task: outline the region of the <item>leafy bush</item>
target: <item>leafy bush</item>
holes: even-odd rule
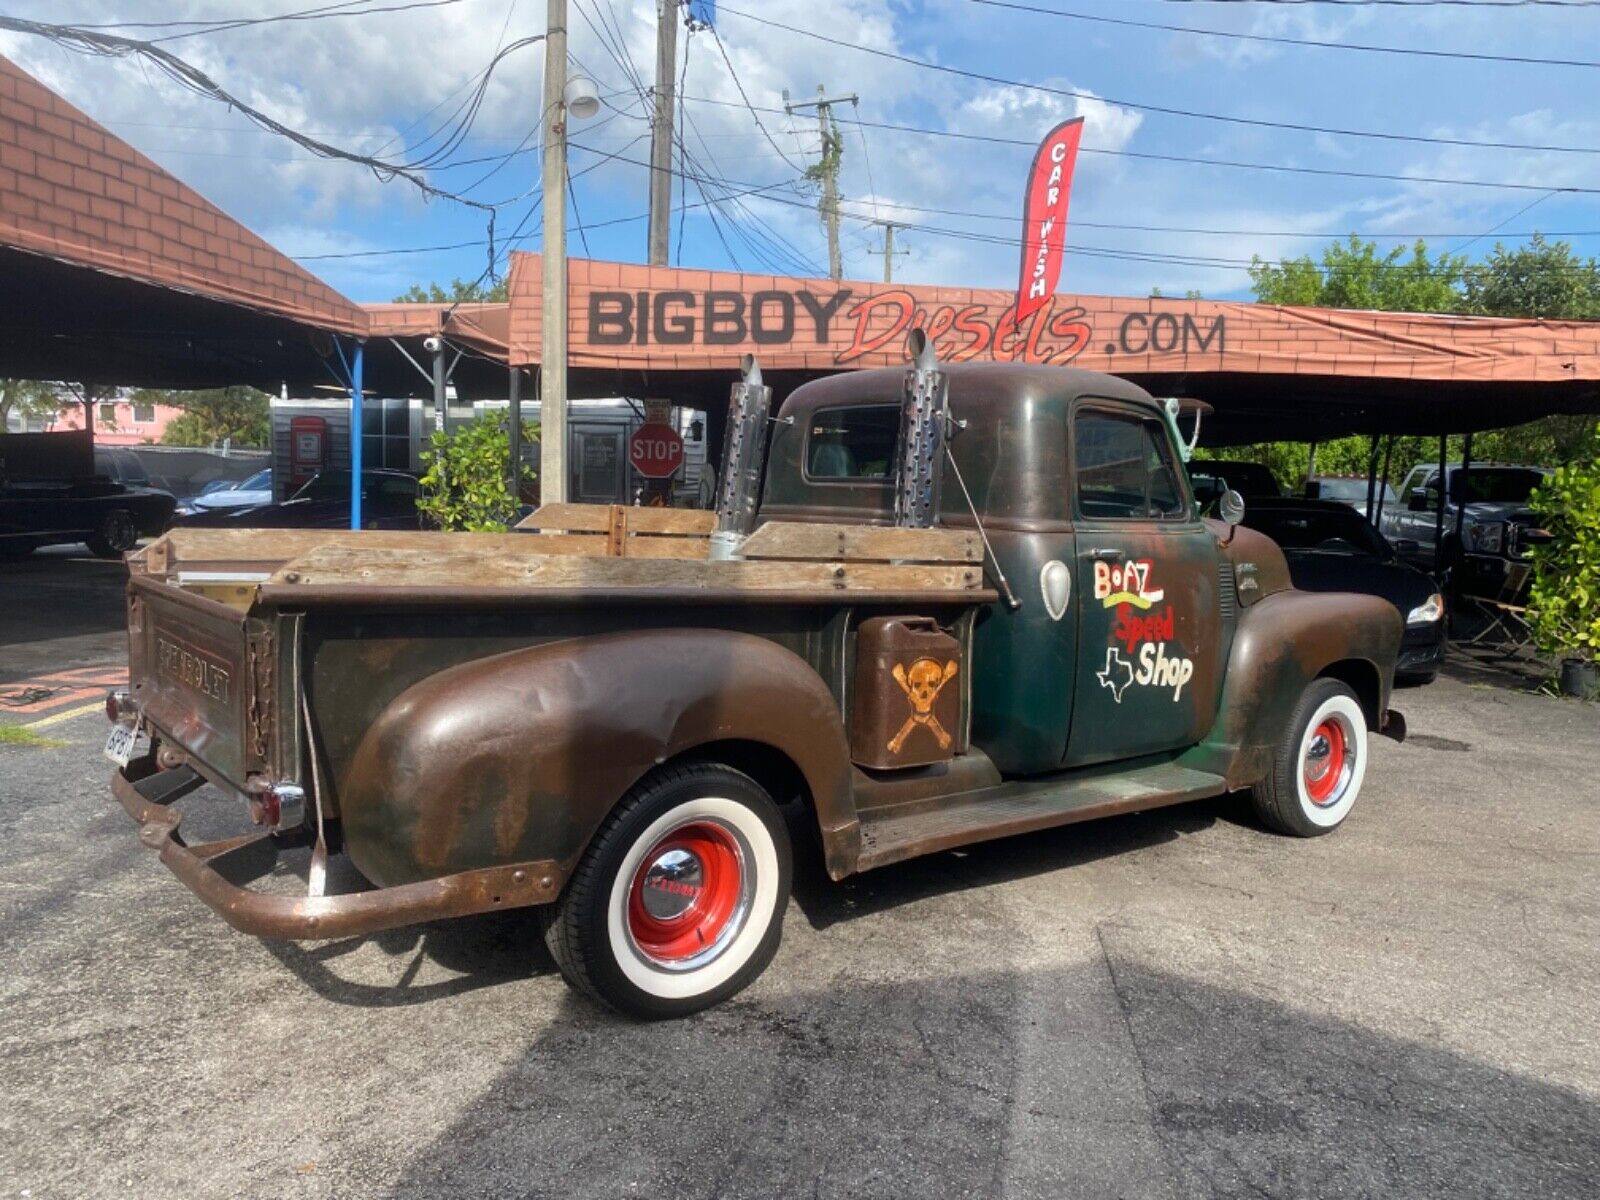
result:
[[[1600,426],[1595,427],[1588,451],[1554,473],[1534,494],[1529,502],[1553,540],[1533,550],[1533,576],[1528,607],[1531,627],[1540,649],[1552,656],[1592,661],[1600,658]]]
[[[424,467],[418,509],[440,529],[477,532],[504,532],[517,513],[517,502],[509,486],[509,412],[490,413],[452,433],[433,432],[429,448],[420,455]],[[536,443],[540,434],[537,423],[523,422],[524,445]],[[532,482],[536,474],[525,462],[521,465],[521,479]]]

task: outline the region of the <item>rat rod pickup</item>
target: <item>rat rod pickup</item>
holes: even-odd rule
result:
[[[113,791],[170,870],[237,929],[266,937],[327,938],[517,906],[536,906],[553,955],[569,984],[632,1015],[665,1016],[700,1010],[744,988],[775,955],[790,889],[793,828],[834,878],[972,842],[1247,789],[1267,826],[1298,837],[1329,833],[1349,815],[1368,767],[1368,732],[1404,733],[1387,706],[1402,625],[1379,597],[1294,591],[1280,550],[1258,533],[1196,514],[1175,405],[1116,378],[1070,369],[1007,364],[940,366],[916,338],[912,368],[842,374],[795,389],[775,417],[754,365],[734,388],[716,513],[550,504],[507,535],[179,529],[129,557],[130,689],[111,695]],[[185,842],[173,803],[207,782],[246,808],[262,831],[205,845]],[[312,847],[305,891],[258,890],[262,851]],[[343,851],[372,889],[327,895],[326,857]]]

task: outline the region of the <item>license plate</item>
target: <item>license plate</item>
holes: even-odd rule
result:
[[[120,767],[126,767],[133,755],[140,738],[141,729],[138,724],[131,726],[119,724],[113,726],[103,749],[105,756]]]

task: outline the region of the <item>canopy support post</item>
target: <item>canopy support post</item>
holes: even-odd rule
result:
[[[1444,514],[1449,492],[1447,462],[1447,435],[1441,434],[1439,440],[1438,483],[1438,506],[1436,512],[1434,571],[1435,578],[1442,580],[1447,565],[1444,560]]]
[[[1464,493],[1457,501],[1454,528],[1454,542],[1457,548],[1458,565],[1464,565],[1464,556],[1461,552],[1462,544],[1462,532],[1466,497]],[[1451,572],[1449,604],[1447,608],[1447,620],[1453,621],[1459,602],[1461,590],[1461,582],[1458,569]],[[1472,459],[1473,433],[1469,431],[1464,437],[1461,473],[1464,489],[1467,485],[1467,479]]]
[[[363,418],[364,414],[363,384],[364,342],[357,340],[354,344],[349,367],[350,375],[351,514],[349,527],[353,530],[360,530],[362,525]]]
[[[519,368],[512,366],[509,371],[508,392],[509,424],[508,430],[509,450],[509,480],[512,497],[513,525],[520,519],[521,495],[522,435],[521,412],[521,373]]]
[[[1369,523],[1375,524],[1376,482],[1379,459],[1379,435],[1375,433],[1370,435],[1367,480],[1367,500],[1365,513]]]

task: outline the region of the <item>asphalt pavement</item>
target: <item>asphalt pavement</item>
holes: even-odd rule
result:
[[[331,943],[267,944],[232,932],[161,867],[108,794],[103,718],[68,715],[41,732],[59,745],[0,744],[0,1196],[63,1197],[793,1197],[1594,1196],[1600,1169],[1600,793],[1594,769],[1600,710],[1457,669],[1434,685],[1397,694],[1414,736],[1404,745],[1375,739],[1364,794],[1343,830],[1306,842],[1265,833],[1234,798],[1109,820],[888,867],[837,885],[803,869],[774,966],[734,1002],[686,1021],[641,1026],[599,1010],[563,987],[527,914],[510,912]],[[121,647],[116,576],[66,559],[22,576],[0,566],[0,683],[55,669],[114,667]],[[184,803],[220,826],[236,817],[207,789]]]

